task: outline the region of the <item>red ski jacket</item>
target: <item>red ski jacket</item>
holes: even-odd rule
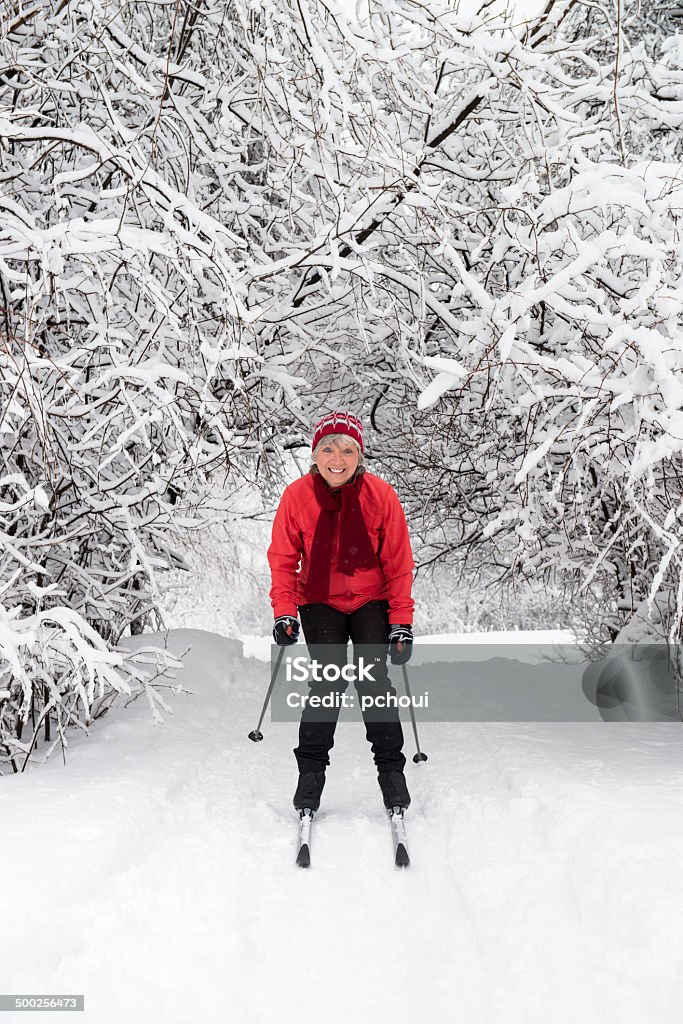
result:
[[[379,565],[375,568],[357,570],[350,576],[337,570],[338,522],[335,528],[328,604],[347,614],[374,600],[387,600],[389,604],[389,621],[393,624],[412,624],[414,605],[411,595],[413,560],[410,541],[404,512],[394,489],[378,477],[365,471],[359,495],[361,509]],[[270,596],[275,617],[286,615],[297,616],[298,605],[306,603],[301,593],[307,577],[309,558],[320,510],[314,491],[313,477],[310,473],[285,488],[274,519],[271,543],[267,553],[272,577]]]

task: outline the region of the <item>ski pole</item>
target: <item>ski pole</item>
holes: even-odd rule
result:
[[[428,760],[427,755],[420,750],[415,716],[410,689],[406,665],[404,663],[402,667],[404,682],[407,695],[409,699],[409,708],[412,725],[417,751],[413,758],[414,763],[420,763]]]
[[[248,738],[254,742],[258,742],[263,740],[263,735],[260,730],[261,725],[272,693],[277,676],[284,653],[285,647],[283,644],[279,650],[275,666],[265,699],[259,720],[256,729],[248,734]]]

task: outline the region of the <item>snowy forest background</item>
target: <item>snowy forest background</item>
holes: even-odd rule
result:
[[[64,730],[102,715],[119,693],[142,690],[156,712],[164,703],[158,672],[170,655],[118,648],[123,636],[206,615],[228,589],[237,632],[268,631],[265,558],[269,522],[285,482],[308,466],[311,423],[331,408],[350,407],[365,420],[369,467],[394,483],[408,513],[416,550],[419,629],[572,626],[598,643],[651,635],[678,641],[683,629],[683,242],[680,231],[683,191],[683,9],[676,3],[550,0],[530,17],[486,0],[466,13],[447,0],[359,0],[355,7],[336,0],[171,0],[161,3],[98,0],[14,1],[0,11],[0,771],[20,771],[41,739],[41,756],[64,741]]]

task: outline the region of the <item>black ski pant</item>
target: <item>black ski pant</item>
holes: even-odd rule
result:
[[[346,645],[350,639],[354,646],[354,664],[358,666],[358,658],[362,655],[364,662],[373,661],[373,681],[356,679],[354,683],[360,706],[363,696],[395,695],[396,691],[390,681],[386,662],[388,650],[388,602],[384,600],[369,601],[352,613],[346,614],[326,604],[310,604],[299,606],[299,614],[310,658],[322,664],[346,665]],[[333,746],[339,708],[316,708],[306,704],[302,713],[298,746],[293,750],[300,771],[324,771],[329,764],[329,752]],[[404,769],[406,759],[402,752],[403,732],[397,707],[363,709],[366,733],[378,771]],[[333,681],[323,681],[311,683],[311,693],[323,695],[344,693],[349,683],[341,678]],[[337,645],[333,653],[325,646],[331,644]],[[355,645],[363,645],[359,655]]]

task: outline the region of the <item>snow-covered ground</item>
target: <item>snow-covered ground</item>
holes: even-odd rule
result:
[[[680,1020],[683,997],[683,872],[683,730],[671,724],[422,724],[421,741],[430,761],[407,769],[414,802],[407,816],[412,865],[406,873],[392,867],[390,838],[363,730],[353,724],[341,724],[313,841],[313,866],[307,873],[294,867],[295,816],[290,804],[295,778],[295,725],[264,723],[264,743],[249,743],[268,680],[268,666],[256,657],[243,657],[241,642],[198,630],[175,630],[169,640],[175,653],[191,647],[180,682],[193,693],[172,695],[173,714],[155,728],[142,701],[114,711],[93,726],[91,738],[72,734],[66,767],[57,754],[46,765],[2,780],[0,803],[4,834],[2,986],[4,993],[85,993],[85,1012],[76,1018],[97,1024],[224,1024],[316,1024],[440,1022],[522,1024],[663,1024]],[[55,1019],[5,1013],[2,1021]]]

